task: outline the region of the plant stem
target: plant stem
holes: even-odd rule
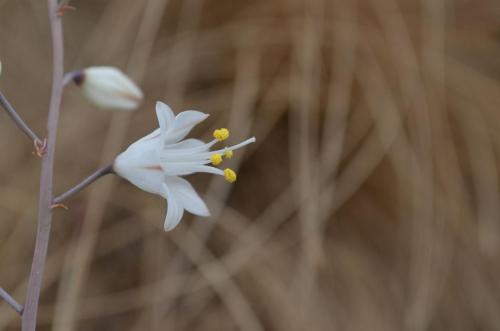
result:
[[[39,298],[40,294],[50,235],[52,216],[52,212],[51,208],[52,202],[53,174],[53,169],[55,150],[56,134],[63,89],[63,39],[61,18],[57,16],[58,4],[58,0],[48,0],[48,8],[52,39],[53,67],[52,88],[47,125],[47,151],[42,160],[38,217],[38,222],[34,254],[32,264],[28,285],[26,299],[25,308],[22,318],[22,331],[35,331]]]
[[[4,109],[17,126],[22,131],[34,142],[42,143],[42,141],[31,129],[23,120],[12,106],[8,101],[6,97],[0,91],[0,104]]]
[[[70,189],[69,190],[53,199],[53,204],[59,204],[68,198],[75,194],[79,192],[98,179],[103,176],[113,173],[113,166],[114,165],[110,164],[98,170]]]
[[[0,286],[0,298],[1,298],[12,308],[20,315],[22,315],[23,312],[23,308],[21,304],[20,304],[2,288]]]

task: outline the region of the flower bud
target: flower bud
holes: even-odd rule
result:
[[[114,67],[98,66],[100,67],[90,67],[74,73],[72,78],[75,83],[80,86],[85,97],[98,107],[104,109],[114,109],[131,111],[137,109],[143,98],[143,94],[140,88],[127,76],[120,70]]]

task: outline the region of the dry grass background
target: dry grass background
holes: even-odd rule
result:
[[[77,10],[65,16],[66,70],[100,64],[119,66],[141,84],[147,97],[142,108],[131,115],[98,111],[83,100],[75,86],[66,90],[57,147],[56,192],[60,192],[112,158],[117,152],[155,127],[154,102],[163,99],[177,111],[193,108],[213,115],[192,134],[208,138],[212,129],[225,125],[233,130],[233,140],[256,134],[259,143],[239,154],[230,164],[239,170],[239,181],[232,186],[220,179],[198,174],[191,179],[208,202],[214,216],[209,220],[187,217],[175,231],[166,234],[161,230],[166,205],[162,199],[143,192],[116,178],[106,178],[69,202],[70,210],[56,212],[39,317],[40,330],[500,330],[500,197],[498,159],[500,148],[500,6],[497,0],[309,0],[237,1],[223,0],[73,0]],[[0,118],[0,284],[22,302],[33,249],[40,161],[30,154],[32,147],[4,114]],[[51,62],[45,2],[32,0],[0,0],[0,56],[4,66],[0,87],[31,126],[42,134],[47,112]],[[18,330],[19,320],[6,305],[0,303],[0,330]]]

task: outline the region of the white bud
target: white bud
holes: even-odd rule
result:
[[[104,109],[114,109],[131,111],[137,109],[143,98],[143,94],[140,88],[127,76],[120,70],[114,67],[101,66],[97,67],[90,67],[78,72],[74,73],[73,78],[74,82],[81,87],[84,95],[93,103],[98,107]]]

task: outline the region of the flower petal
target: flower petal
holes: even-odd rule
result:
[[[174,120],[173,128],[177,129],[178,130],[187,128],[191,128],[195,125],[206,119],[206,118],[210,115],[199,111],[192,110],[188,110],[180,113],[175,117],[175,122]]]
[[[188,181],[182,178],[178,177],[166,177],[166,183],[168,187],[182,204],[183,208],[193,214],[206,217],[210,216],[210,213],[205,203],[197,193],[192,186]]]
[[[197,147],[205,146],[206,148],[201,149],[201,151],[206,150],[208,150],[210,146],[206,144],[202,141],[197,139],[189,138],[191,139],[186,139],[175,144],[169,145],[168,148],[170,150],[183,150],[188,149],[195,148],[199,149]]]
[[[167,136],[164,141],[165,144],[170,144],[175,143],[179,141],[185,137],[192,129],[196,125],[206,119],[210,115],[197,111],[189,110],[180,113],[176,116],[174,121],[171,127],[169,128]]]
[[[163,193],[167,200],[167,213],[165,218],[164,227],[164,231],[169,231],[173,229],[178,225],[182,218],[184,211],[184,209],[181,202],[175,194],[168,187],[164,182],[163,185]]]
[[[154,140],[148,141],[139,141],[133,144],[125,151],[118,155],[113,164],[113,168],[116,174],[142,189],[153,194],[163,194],[163,189],[162,185],[164,178],[164,173],[160,165],[160,161],[156,150]],[[153,143],[153,147],[149,145]]]
[[[143,137],[136,142],[136,143],[139,142],[148,141],[156,139],[160,137],[161,133],[160,134],[160,129],[156,129],[149,134]]]
[[[157,117],[162,135],[167,132],[170,128],[175,119],[175,116],[173,112],[170,107],[166,104],[162,102],[158,101],[156,104],[156,111]]]
[[[209,173],[223,176],[224,172],[220,169],[202,164],[199,162],[181,162],[173,163],[169,164],[165,162],[159,162],[163,170],[165,175],[170,176],[181,176],[190,175],[198,172]]]

